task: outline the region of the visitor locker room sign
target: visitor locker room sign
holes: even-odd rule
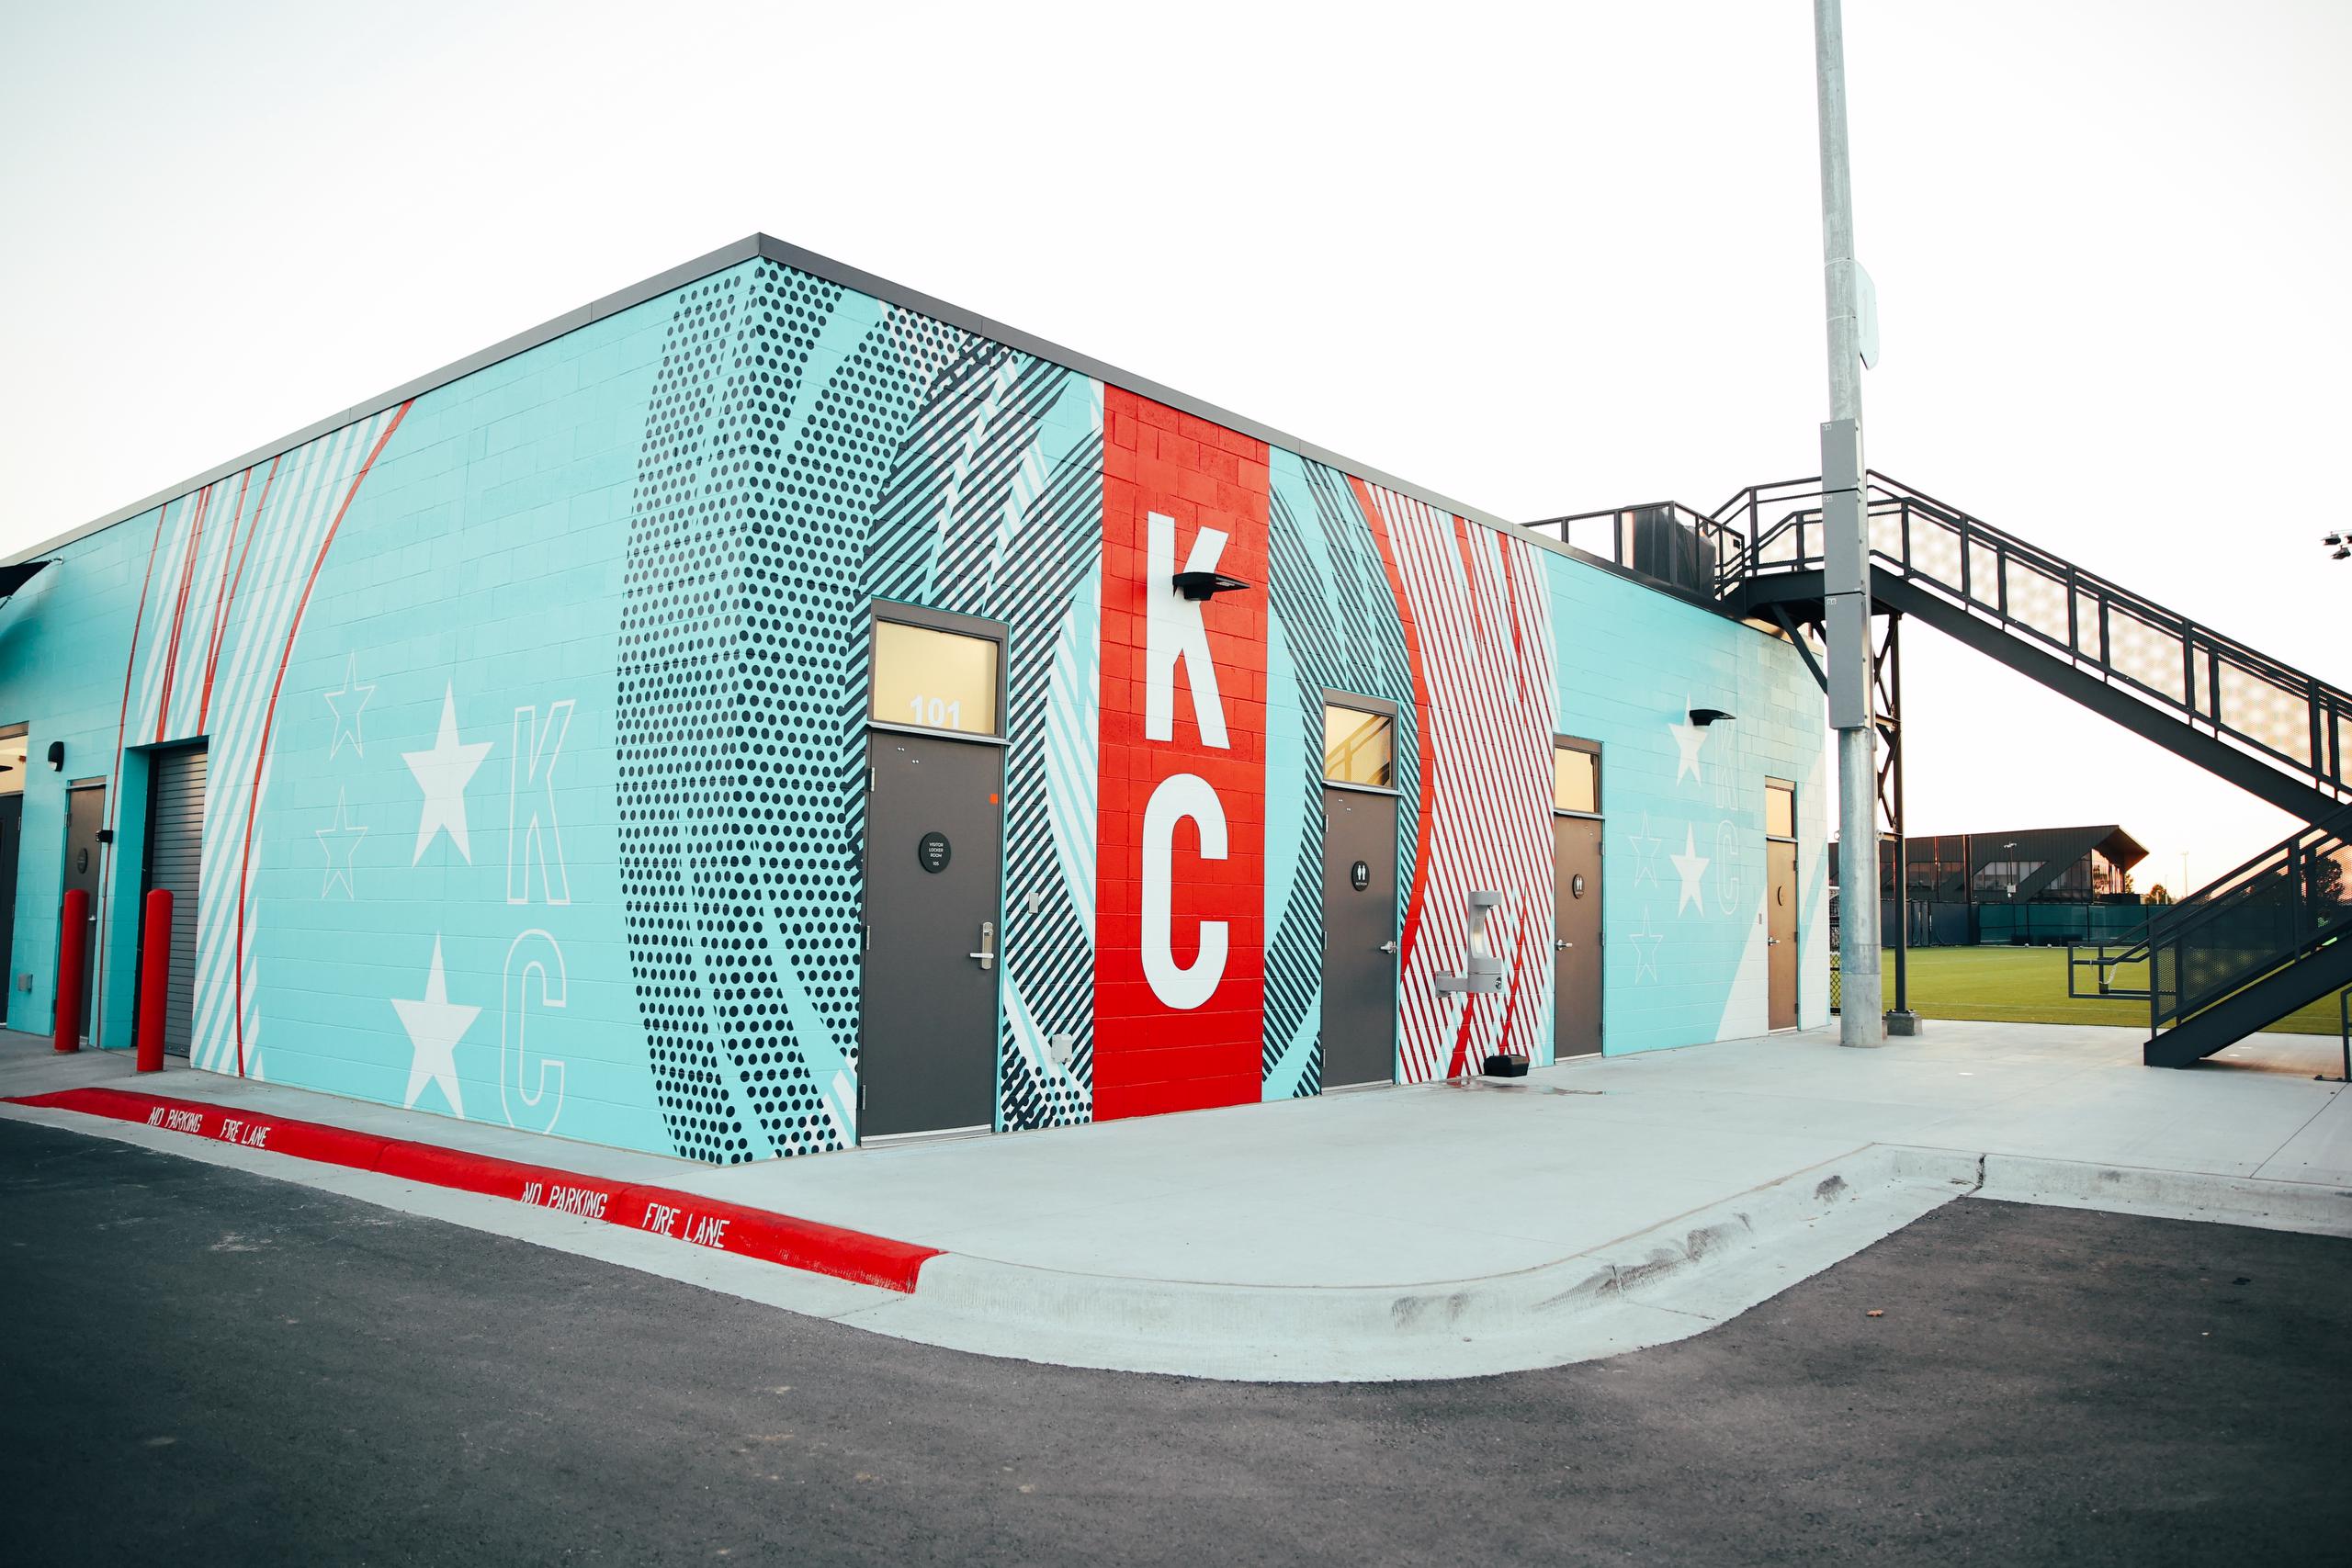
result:
[[[1114,388],[1105,388],[1100,801],[1094,1109],[1097,1120],[1257,1101],[1261,1074],[1269,479],[1266,444]],[[1250,587],[1189,601],[1172,584],[1176,572],[1207,570],[1239,579]]]

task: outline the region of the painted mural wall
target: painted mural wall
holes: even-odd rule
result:
[[[1604,750],[1606,1048],[1614,1054],[1763,1031],[1763,779],[1799,784],[1804,1021],[1826,1020],[1821,702],[1791,649],[1663,593],[948,324],[769,261],[755,261],[619,312],[70,544],[0,615],[0,719],[67,744],[67,768],[28,778],[12,976],[9,1023],[49,1030],[68,784],[103,778],[115,833],[102,908],[101,1040],[129,1043],[147,766],[161,749],[203,738],[209,755],[192,1065],[504,1125],[723,1162],[833,1149],[855,1142],[866,616],[876,598],[987,617],[1009,628],[999,1121],[1012,1129],[1315,1093],[1321,1078],[1321,693],[1346,690],[1397,706],[1398,1076],[1422,1082],[1507,1048],[1550,1060],[1552,737],[1597,739]],[[1429,977],[1462,967],[1465,893],[1507,892],[1490,935],[1511,965],[1504,996],[1440,998]],[[1224,570],[1251,590],[1186,602],[1164,587],[1172,570]],[[1692,729],[1691,705],[1734,710],[1736,723]]]

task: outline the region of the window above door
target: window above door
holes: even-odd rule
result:
[[[1324,708],[1324,777],[1327,782],[1382,789],[1395,788],[1394,718],[1389,715],[1353,707],[1336,702],[1327,702]]]
[[[870,719],[877,724],[992,738],[1001,734],[1002,640],[997,636],[898,618],[896,608],[877,605],[874,629]]]
[[[1570,737],[1555,737],[1555,812],[1584,816],[1596,816],[1600,814],[1600,759],[1599,743]]]

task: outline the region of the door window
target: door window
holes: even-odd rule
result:
[[[1385,788],[1394,787],[1393,720],[1387,716],[1327,703],[1325,707],[1324,776],[1329,782]]]
[[[992,735],[998,733],[999,643],[994,638],[972,636],[889,620],[877,620],[875,626],[875,660],[871,716],[874,721],[956,732]]]
[[[1768,779],[1766,785],[1766,833],[1768,838],[1792,840],[1796,836],[1794,808],[1794,784],[1786,782]]]
[[[1600,813],[1600,758],[1597,743],[1561,738],[1555,745],[1555,810],[1589,816]]]

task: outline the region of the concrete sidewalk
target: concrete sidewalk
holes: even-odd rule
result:
[[[2186,1072],[2142,1068],[2137,1031],[1936,1021],[1922,1037],[1874,1052],[1845,1052],[1826,1031],[1571,1064],[1519,1079],[1416,1086],[1050,1132],[910,1145],[732,1168],[635,1155],[185,1070],[144,1079],[141,1089],[703,1195],[938,1248],[911,1297],[829,1280],[744,1286],[717,1259],[640,1259],[615,1239],[540,1239],[928,1343],[1072,1364],[1245,1378],[1374,1378],[1494,1371],[1608,1354],[1697,1332],[1830,1265],[1962,1192],[2352,1235],[2352,1100],[2333,1082],[2336,1043],[2310,1036],[2259,1035]],[[21,1036],[0,1051],[0,1097],[129,1078],[118,1054],[59,1057]],[[401,1206],[421,1206],[388,1179],[346,1172],[314,1181]],[[299,1180],[301,1162],[207,1148],[206,1155]],[[167,1134],[131,1125],[108,1132],[170,1149]]]

